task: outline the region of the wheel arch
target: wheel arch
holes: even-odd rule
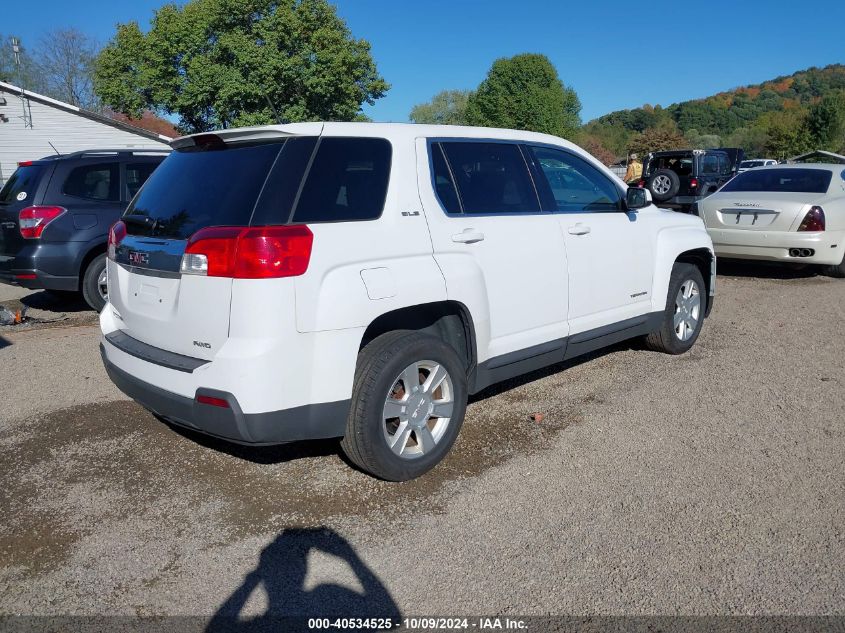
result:
[[[707,296],[705,312],[705,316],[709,315],[713,305],[716,281],[716,258],[710,238],[702,226],[685,225],[667,228],[659,232],[657,240],[655,270],[652,293],[653,310],[658,311],[665,310],[669,283],[673,266],[677,263],[689,263],[699,268],[705,283]]]
[[[462,303],[451,300],[442,301],[402,307],[384,313],[375,318],[365,329],[360,342],[359,351],[378,336],[394,330],[411,330],[426,333],[439,338],[451,346],[464,362],[468,376],[473,372],[477,362],[477,346],[474,322],[468,308]]]
[[[81,256],[76,269],[77,283],[77,290],[82,290],[82,283],[85,272],[90,263],[98,256],[107,252],[107,241],[103,240],[96,240],[88,244],[85,248],[80,250]]]
[[[675,258],[675,263],[686,263],[691,264],[697,267],[701,273],[705,285],[706,293],[706,298],[705,317],[709,316],[713,303],[713,292],[715,288],[716,262],[715,256],[710,250],[704,247],[684,251]]]

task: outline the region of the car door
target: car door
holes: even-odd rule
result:
[[[418,138],[417,146],[419,187],[433,245],[434,256],[445,278],[448,298],[468,305],[474,318],[479,362],[494,358],[516,362],[534,354],[562,354],[565,337],[568,333],[566,256],[562,237],[555,215],[541,212],[535,188],[521,146],[512,142],[469,139],[447,139],[431,142]]]
[[[617,324],[623,327],[626,321],[650,312],[654,254],[654,227],[648,213],[625,212],[622,189],[602,169],[571,151],[547,146],[531,146],[524,149],[530,154],[544,208],[553,211],[565,243],[568,266],[568,318],[571,336]]]

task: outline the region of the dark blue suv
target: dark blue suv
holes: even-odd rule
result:
[[[167,150],[99,150],[80,152],[21,163],[0,191],[0,282],[57,292],[81,293],[88,304],[98,312],[105,305],[107,294],[105,267],[108,231],[149,176],[167,154]]]

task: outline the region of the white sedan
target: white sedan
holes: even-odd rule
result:
[[[827,274],[845,278],[845,164],[795,164],[760,167],[739,174],[715,193],[699,202],[699,212],[712,239],[717,256],[732,258],[818,264],[825,265]]]

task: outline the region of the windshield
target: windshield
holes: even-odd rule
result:
[[[16,201],[21,202],[32,198],[35,193],[39,178],[44,169],[45,165],[29,165],[19,167],[12,175],[0,191],[0,203],[8,203]]]
[[[752,168],[756,167],[763,166],[763,161],[759,160],[750,160],[741,162],[740,167],[743,168]]]
[[[791,168],[782,168],[780,169],[768,169],[743,172],[727,183],[721,190],[728,192],[785,192],[808,193],[826,193],[832,178],[832,172],[821,169]]]

